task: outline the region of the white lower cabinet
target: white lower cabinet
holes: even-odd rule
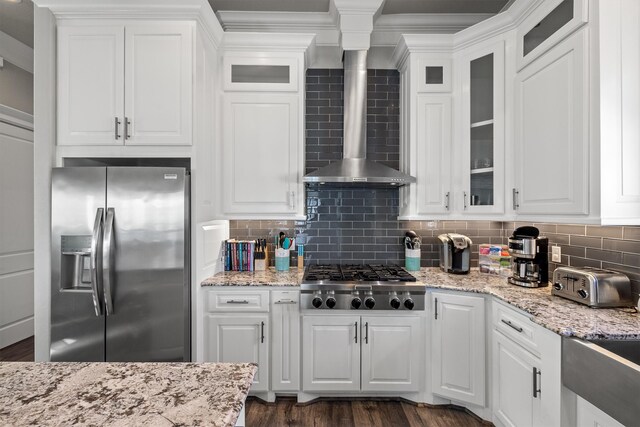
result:
[[[560,336],[534,324],[523,315],[503,304],[494,302],[492,367],[493,423],[499,426],[528,427],[561,426],[561,413],[560,409],[561,393],[561,380],[560,376],[561,352]],[[521,335],[529,335],[528,339],[516,340]],[[532,339],[531,344],[522,344],[527,342]]]
[[[233,362],[237,363],[250,362],[258,364],[258,370],[250,391],[269,391],[269,338],[268,334],[269,328],[269,314],[248,314],[238,315],[224,314],[220,315],[207,314],[205,324],[205,334],[207,341],[205,353],[205,360],[211,362]]]
[[[433,316],[431,320],[431,350],[432,360],[431,371],[432,393],[459,401],[477,405],[484,406],[485,400],[485,298],[481,297],[438,292],[432,292],[432,299],[434,306]]]
[[[415,316],[389,317],[375,316],[303,316],[303,390],[313,392],[342,392],[359,391],[384,392],[389,391],[414,392],[419,390],[420,365],[423,359],[420,349],[423,335],[422,318]]]
[[[271,390],[275,392],[297,392],[300,388],[300,328],[299,291],[271,291],[271,323],[272,327],[271,340]]]

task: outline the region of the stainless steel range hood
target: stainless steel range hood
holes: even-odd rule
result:
[[[415,178],[387,166],[366,159],[367,70],[366,66],[367,50],[344,51],[344,132],[343,159],[304,176],[304,183],[352,183],[400,186],[410,183],[417,182]]]

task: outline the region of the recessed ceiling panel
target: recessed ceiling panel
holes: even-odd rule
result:
[[[262,11],[285,12],[328,12],[330,0],[208,0],[215,13],[220,10],[229,11]]]
[[[431,13],[490,13],[494,14],[499,12],[509,0],[388,0],[384,3],[382,14]]]

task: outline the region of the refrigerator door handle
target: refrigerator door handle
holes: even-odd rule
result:
[[[102,304],[100,300],[99,291],[101,287],[99,281],[101,278],[98,271],[98,254],[100,239],[102,231],[103,219],[103,208],[97,208],[92,235],[91,245],[90,262],[91,284],[92,296],[95,313],[98,318],[102,315]]]
[[[106,315],[112,315],[114,310],[113,306],[112,291],[111,274],[113,257],[112,256],[113,227],[114,219],[114,208],[108,208],[106,217],[105,226],[103,252],[103,266],[104,301],[105,305]]]

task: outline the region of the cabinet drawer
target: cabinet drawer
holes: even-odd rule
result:
[[[276,305],[295,305],[299,304],[299,299],[300,295],[299,291],[271,291],[271,304]]]
[[[495,329],[517,342],[536,355],[540,354],[536,325],[531,322],[531,320],[524,315],[505,305],[494,301],[493,306],[493,321]]]
[[[269,291],[210,291],[207,297],[207,311],[214,312],[269,312]]]

